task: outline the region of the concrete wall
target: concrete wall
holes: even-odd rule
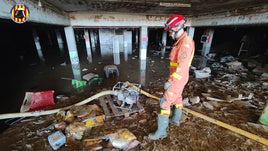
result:
[[[165,15],[149,15],[133,14],[111,13],[95,13],[80,12],[72,13],[68,14],[56,8],[52,5],[46,3],[46,1],[40,1],[44,4],[40,7],[37,0],[11,0],[0,0],[0,18],[5,19],[11,19],[10,9],[16,4],[25,4],[29,8],[30,12],[28,22],[34,22],[50,24],[69,26],[80,27],[137,27],[145,26],[150,27],[157,27],[162,28],[165,22],[169,16]],[[204,16],[200,16],[189,18],[186,26],[191,26],[195,27],[202,26],[218,26],[239,25],[268,24],[268,13],[267,6],[261,6],[250,10],[242,12],[224,12],[221,14],[213,14]]]
[[[220,26],[239,25],[252,25],[267,24],[268,22],[268,13],[266,12],[262,13],[254,14],[241,15],[233,16],[220,15],[214,16],[206,16],[196,17],[191,19],[190,25],[194,27],[203,26]]]
[[[140,27],[142,26],[163,28],[164,24],[169,16],[140,15],[122,14],[98,14],[76,13],[70,13],[70,19],[71,25],[77,27],[111,27]],[[186,26],[200,27],[205,26],[218,26],[241,25],[268,24],[268,12],[263,12],[254,14],[238,15],[234,15],[230,16],[227,11],[227,14],[213,15],[201,16],[190,18],[189,17]]]
[[[70,13],[70,21],[72,26],[83,27],[89,27],[87,26],[96,27],[138,27],[142,26],[155,27],[163,27],[166,20],[169,16],[165,16],[145,15],[123,14],[116,14],[106,13],[100,14],[80,13]]]
[[[42,5],[42,7],[39,7],[38,5],[38,1],[36,0],[26,0],[28,1],[22,0],[11,0],[13,1],[7,0],[0,0],[0,7],[1,5],[0,14],[0,18],[3,19],[10,19],[11,21],[11,16],[10,11],[13,7],[14,5],[19,4],[23,4],[27,6],[30,11],[29,17],[27,21],[28,22],[44,23],[47,24],[64,25],[68,26],[70,23],[68,14],[61,11],[55,8],[49,8]],[[43,2],[45,1],[40,1]]]

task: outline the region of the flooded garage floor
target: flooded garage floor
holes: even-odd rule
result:
[[[114,132],[119,129],[126,128],[135,135],[140,144],[130,150],[137,150],[173,151],[182,150],[188,151],[197,150],[212,150],[227,151],[254,150],[263,151],[268,150],[268,146],[256,140],[246,137],[231,130],[227,129],[184,111],[180,127],[170,124],[168,128],[168,136],[162,140],[152,141],[147,138],[148,134],[155,131],[157,127],[157,116],[159,109],[159,105],[157,101],[144,95],[140,94],[139,102],[145,110],[133,113],[128,116],[120,116],[107,119],[102,125],[93,127],[85,132],[82,140],[73,140],[67,139],[66,143],[58,149],[59,151],[74,150],[121,150],[103,142],[97,142],[93,143],[85,142],[86,139],[96,139]],[[127,61],[122,61],[118,67],[120,73],[120,77],[114,76],[107,78],[104,77],[103,66],[114,63],[102,60],[97,60],[92,64],[81,64],[82,74],[91,73],[96,73],[103,77],[103,83],[100,85],[95,85],[87,86],[82,89],[76,89],[71,85],[72,73],[70,65],[62,65],[50,67],[35,66],[31,66],[19,74],[22,78],[19,80],[21,89],[17,93],[17,102],[12,102],[8,105],[16,104],[14,111],[18,110],[24,97],[24,92],[31,91],[53,90],[55,91],[55,106],[45,109],[53,109],[71,105],[84,100],[102,91],[109,90],[119,81],[126,81],[141,84],[143,90],[157,97],[161,97],[164,91],[163,85],[167,79],[168,69],[169,64],[168,59],[148,58],[146,62],[146,70],[144,73],[144,65],[137,57],[133,56]],[[211,78],[196,79],[191,71],[191,76],[183,94],[184,98],[200,97],[200,102],[188,102],[187,108],[241,129],[265,139],[268,139],[268,129],[257,121],[264,108],[267,97],[267,88],[260,87],[260,85],[253,86],[245,85],[245,83],[263,83],[257,75],[249,76],[233,83],[229,80],[221,77],[228,72],[224,70],[213,70]],[[56,130],[52,125],[59,121],[55,114],[26,118],[12,126],[9,127],[2,132],[0,138],[0,149],[9,151],[14,150],[52,150],[47,137]],[[224,100],[225,94],[232,98],[238,98],[237,94],[249,97],[249,93],[253,93],[255,97],[242,100],[243,99]],[[210,94],[212,98],[220,98],[225,101],[211,101],[203,94]],[[100,106],[100,99],[95,99],[88,104],[91,105],[95,104]],[[69,99],[61,100],[56,98],[58,95],[63,95]]]

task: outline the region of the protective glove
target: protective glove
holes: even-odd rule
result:
[[[160,100],[160,104],[159,102],[160,108],[164,109],[163,108],[162,106],[163,104],[166,100],[165,96],[164,98],[163,96]]]
[[[164,85],[164,90],[167,90],[172,86],[170,82],[166,82]]]

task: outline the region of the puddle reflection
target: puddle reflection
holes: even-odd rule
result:
[[[140,60],[140,84],[143,86],[147,85],[146,84],[146,65],[147,61],[145,60]]]

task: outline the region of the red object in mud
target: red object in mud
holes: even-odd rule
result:
[[[33,111],[41,109],[45,107],[52,106],[55,104],[54,101],[54,91],[52,90],[47,90],[49,91],[34,92],[32,95],[32,99],[30,105],[30,111]]]

